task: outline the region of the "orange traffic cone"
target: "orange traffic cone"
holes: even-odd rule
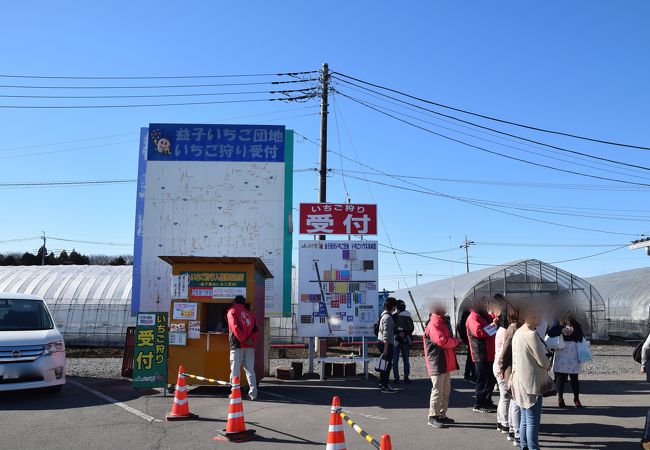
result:
[[[240,382],[239,377],[234,377],[232,386],[226,429],[222,431],[212,439],[217,440],[223,440],[233,442],[245,442],[255,438],[255,429],[246,429],[240,387]]]
[[[184,374],[185,370],[183,366],[179,366],[178,380],[176,385],[174,401],[172,407],[172,411],[166,415],[166,420],[170,421],[175,420],[185,420],[198,418],[198,415],[194,414],[189,411],[189,405],[187,395],[187,388]]]
[[[342,419],[339,413],[341,409],[340,404],[340,400],[338,396],[333,396],[329,424],[328,430],[326,450],[346,450],[346,447],[344,433]]]
[[[380,446],[380,450],[392,450],[392,445],[390,436],[388,434],[384,434],[381,438]]]

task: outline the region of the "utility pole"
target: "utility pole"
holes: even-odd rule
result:
[[[469,273],[469,257],[468,250],[469,246],[474,245],[475,245],[475,241],[470,241],[467,239],[467,235],[466,234],[464,242],[459,247],[465,249],[466,259],[466,272]]]
[[[321,119],[320,142],[320,168],[319,173],[320,177],[319,190],[319,202],[323,203],[327,202],[327,191],[326,187],[327,181],[327,131],[328,109],[329,75],[328,63],[323,63],[321,77],[322,86],[321,99]],[[322,234],[318,236],[320,240],[326,240],[326,235]]]
[[[42,266],[46,265],[45,264],[46,245],[46,238],[45,233],[46,232],[42,231],[43,235],[42,234],[43,245],[42,262]]]
[[[320,142],[320,156],[319,179],[319,203],[327,203],[327,131],[329,82],[330,78],[328,64],[323,62],[321,73],[321,119]],[[309,373],[313,373],[314,369],[314,347],[319,344],[318,338],[309,337],[309,355],[308,359],[309,369]],[[326,234],[317,235],[319,240],[326,240]]]
[[[415,275],[416,279],[415,277],[415,283],[417,287],[418,285],[418,281],[419,277],[423,276],[422,275],[421,273],[420,275],[416,269]]]

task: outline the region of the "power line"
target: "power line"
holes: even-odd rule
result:
[[[41,187],[57,187],[76,186],[99,185],[122,184],[136,183],[137,179],[118,179],[116,180],[96,180],[74,181],[57,181],[35,182],[18,182],[0,183],[0,189],[7,188],[18,188]]]
[[[628,170],[639,169],[645,171],[650,170],[650,167],[642,166],[593,155],[552,145],[518,136],[480,125],[437,112],[433,110],[416,105],[366,88],[361,88],[372,92],[376,92],[381,96],[396,100],[396,102],[388,101],[382,98],[381,100],[394,104],[398,102],[417,108],[420,113],[424,114],[421,110],[427,111],[445,117],[449,117],[460,122],[469,124],[480,129],[474,129],[456,124],[455,125],[493,136],[494,135],[480,130],[483,129],[488,130],[499,134],[516,138],[526,142],[521,142],[500,136],[494,136],[499,138],[520,144],[527,145],[538,150],[552,151],[545,148],[539,148],[542,146],[558,150],[565,153],[569,153],[569,157],[581,160],[585,160],[608,167],[612,164],[633,168]],[[594,168],[598,170],[606,170],[591,166],[577,163],[558,158],[553,157],[488,139],[430,122],[420,118],[411,116],[402,112],[398,111],[363,100],[367,104],[417,120],[427,123],[436,127],[444,129],[460,134],[489,142],[521,151],[586,167]],[[377,96],[363,92],[357,89],[351,88],[353,90],[375,98],[379,98]],[[620,174],[627,175],[616,171],[607,170],[607,171]],[[413,109],[400,104],[399,106],[408,109]],[[527,142],[537,144],[538,146],[527,144]],[[359,101],[359,99],[349,97],[352,99]],[[437,118],[446,122],[450,122],[443,119]]]
[[[127,132],[123,133],[96,137],[79,139],[49,143],[15,147],[5,148],[0,148],[0,152],[44,147],[75,143],[96,140],[100,140],[114,137],[118,137],[130,135],[139,135],[139,132]],[[315,108],[318,107],[315,105],[311,105],[307,106],[304,106],[262,113],[217,119],[220,121],[226,121],[247,118],[269,115],[277,114]],[[292,116],[288,118],[298,117],[302,117],[300,116]]]
[[[611,141],[599,139],[558,131],[551,130],[519,123],[481,114],[424,99],[397,90],[349,76],[339,72],[333,71],[333,74],[342,76],[349,79],[405,96],[425,103],[432,104],[436,106],[493,121],[549,134],[554,134],[597,143],[622,147],[644,150],[650,150],[650,147],[627,144]]]
[[[291,101],[314,98],[310,95],[309,95],[290,98],[273,98],[253,99],[239,100],[217,101],[193,102],[172,103],[152,104],[138,104],[116,105],[75,105],[71,106],[53,105],[39,105],[35,106],[17,105],[0,105],[0,108],[5,109],[94,109],[117,108],[161,107],[176,106],[203,105],[224,104],[243,103],[261,102],[272,101]]]
[[[88,86],[70,85],[66,86],[38,85],[8,85],[0,84],[0,88],[23,89],[42,89],[85,90],[122,89],[179,89],[205,87],[219,87],[242,86],[274,85],[304,83],[319,80],[315,79],[297,79],[295,80],[269,81],[252,82],[228,83],[174,84],[140,85],[100,85]]]
[[[192,75],[170,76],[57,76],[35,75],[0,74],[0,78],[42,79],[89,80],[124,80],[157,79],[190,79],[213,78],[228,78],[251,77],[274,76],[293,76],[316,73],[319,71],[313,70],[311,71],[302,71],[282,73],[268,73],[246,74],[216,75]]]
[[[177,97],[193,97],[210,96],[233,95],[268,94],[285,94],[299,92],[305,93],[311,91],[313,88],[305,88],[307,89],[253,91],[226,92],[206,93],[161,94],[154,94],[142,95],[138,94],[134,95],[102,95],[80,96],[61,96],[39,95],[8,95],[0,94],[0,98],[16,98],[39,99],[111,99],[134,98],[154,98]]]
[[[492,154],[505,158],[552,170],[576,175],[586,177],[627,184],[650,187],[650,184],[634,182],[606,177],[554,167],[549,165],[535,162],[505,154],[476,145],[442,134],[400,118],[375,107],[369,105],[365,102],[354,98],[338,91],[338,94],[377,112],[424,131],[454,142]]]
[[[120,246],[129,247],[133,246],[133,243],[121,243],[109,242],[93,241],[77,240],[57,237],[53,237],[48,235],[47,238],[51,240],[67,242],[75,243],[92,244],[97,245],[116,246]]]
[[[107,147],[115,145],[127,144],[131,144],[135,141],[130,140],[128,141],[123,141],[110,143],[100,144],[89,146],[85,146],[74,148],[54,150],[42,152],[23,154],[8,156],[4,156],[0,157],[0,160],[13,159],[35,156],[50,154],[61,153],[73,151],[90,149]]]
[[[456,183],[502,186],[513,187],[542,188],[543,189],[565,189],[590,190],[632,191],[636,192],[648,190],[642,187],[630,187],[611,184],[604,185],[575,184],[523,182],[517,181],[501,181],[468,179],[462,179],[430,177],[400,174],[398,175],[385,175],[372,172],[371,176],[385,176],[434,181]],[[354,170],[346,169],[346,173],[362,173],[364,172]],[[331,169],[334,173],[338,169]]]

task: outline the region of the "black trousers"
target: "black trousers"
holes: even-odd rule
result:
[[[476,398],[475,407],[481,407],[492,403],[491,399],[492,393],[496,384],[496,379],[493,372],[493,362],[475,362],[476,378],[476,386],[475,390]]]
[[[475,366],[471,358],[470,352],[468,347],[467,354],[465,365],[464,378],[476,378]]]
[[[385,358],[387,361],[386,371],[380,372],[380,385],[385,387],[389,385],[389,379],[392,366],[393,354],[393,344],[388,346],[387,354]],[[383,353],[385,346],[384,342],[378,342],[378,348],[381,354]]]
[[[571,387],[574,395],[574,400],[579,400],[580,388],[578,374],[569,374],[565,373],[555,372],[555,381],[558,394],[558,399],[563,399],[565,384],[570,376]]]

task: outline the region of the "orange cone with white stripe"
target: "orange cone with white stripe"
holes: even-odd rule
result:
[[[198,418],[198,415],[194,414],[189,411],[189,404],[187,396],[187,389],[185,377],[185,370],[183,366],[179,366],[178,380],[176,385],[174,401],[172,407],[172,411],[166,415],[166,420],[170,421],[175,420],[185,420]]]
[[[380,450],[392,450],[392,445],[390,436],[388,434],[384,434],[381,438],[380,446]]]
[[[245,442],[255,438],[255,430],[251,429],[246,429],[241,394],[239,377],[234,377],[231,392],[226,429],[221,431],[218,435],[214,437],[214,440],[224,440],[232,442]]]
[[[341,410],[339,396],[333,396],[329,424],[328,430],[326,450],[346,450],[346,447],[342,419],[339,413]]]

